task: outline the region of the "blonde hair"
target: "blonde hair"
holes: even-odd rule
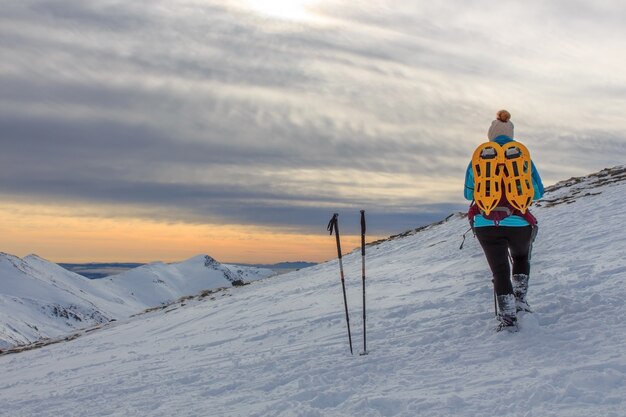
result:
[[[498,120],[505,123],[509,121],[511,117],[511,115],[508,111],[503,109],[504,110],[499,110],[497,113],[497,120]]]

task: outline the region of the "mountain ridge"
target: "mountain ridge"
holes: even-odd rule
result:
[[[57,264],[66,269],[91,279],[96,279],[105,278],[114,275],[145,265],[147,263],[117,262],[99,262],[77,263],[64,263],[62,262]],[[283,273],[287,270],[295,270],[316,265],[318,263],[303,261],[285,261],[271,264],[255,263],[224,263],[224,265],[235,265],[245,267],[268,269]]]

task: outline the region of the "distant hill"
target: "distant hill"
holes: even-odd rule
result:
[[[119,274],[128,270],[142,266],[144,263],[59,263],[58,265],[70,271],[91,279],[98,279],[113,275]]]
[[[70,271],[91,279],[99,279],[114,275],[120,274],[126,271],[143,266],[143,263],[59,263],[58,265]],[[283,262],[272,264],[238,264],[236,265],[256,268],[269,269],[279,274],[294,271],[316,265],[316,263],[300,261],[294,262]]]

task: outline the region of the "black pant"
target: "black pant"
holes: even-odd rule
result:
[[[518,227],[494,226],[478,227],[475,230],[476,236],[482,246],[493,275],[496,294],[501,295],[512,294],[513,290],[511,282],[511,272],[509,262],[509,253],[511,257],[513,266],[513,274],[524,274],[528,275],[530,271],[530,265],[529,261],[532,239],[532,226]]]

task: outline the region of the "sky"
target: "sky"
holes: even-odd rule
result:
[[[462,195],[465,169],[473,149],[486,140],[486,131],[499,108],[511,111],[516,138],[528,146],[545,185],[625,163],[626,39],[626,4],[620,1],[533,0],[525,2],[386,0],[376,2],[337,0],[158,0],[152,1],[10,0],[3,2],[0,29],[0,250],[20,256],[34,253],[56,262],[125,262],[178,261],[204,252],[223,262],[260,263],[303,260],[320,262],[336,256],[335,240],[325,231],[329,218],[337,211],[345,250],[358,246],[359,209],[367,211],[368,241],[399,233],[443,218],[468,206]]]

